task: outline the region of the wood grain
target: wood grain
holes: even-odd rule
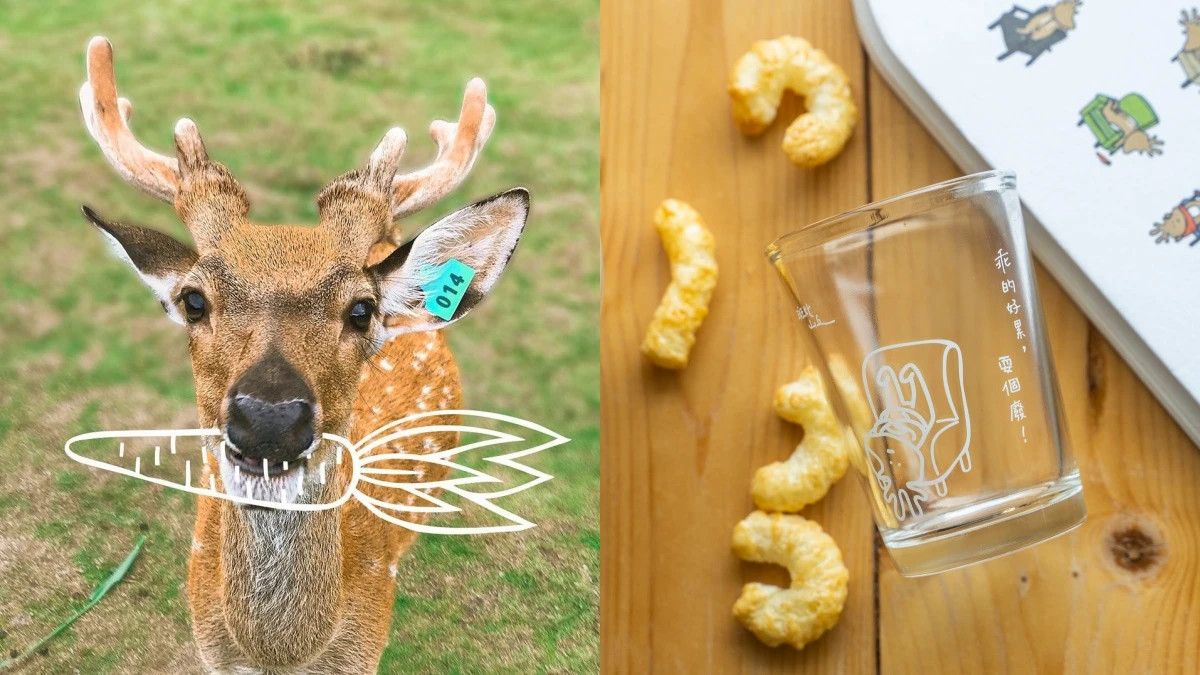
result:
[[[1038,273],[1068,421],[1089,504],[1090,520],[1072,535],[997,561],[923,580],[901,579],[876,541],[867,503],[854,479],[844,481],[805,515],[818,521],[838,540],[851,573],[850,599],[838,627],[802,652],[763,647],[732,618],[730,610],[745,580],[784,581],[781,570],[741,563],[729,551],[731,527],[753,509],[748,483],[757,466],[788,456],[802,435],[771,413],[773,389],[796,376],[806,362],[789,300],[764,258],[763,247],[777,236],[823,217],[960,174],[865,63],[847,1],[794,2],[606,0],[602,5],[602,242],[605,275],[602,314],[602,671],[606,673],[1159,672],[1200,670],[1200,616],[1187,610],[1200,599],[1200,508],[1187,494],[1200,478],[1200,455],[1048,276]],[[745,139],[733,128],[724,84],[728,69],[754,40],[785,33],[804,35],[849,72],[863,116],[854,138],[839,159],[813,172],[793,169],[779,148],[785,124],[777,124],[760,138]],[[637,347],[669,276],[667,262],[650,220],[655,207],[666,197],[681,198],[699,209],[717,238],[720,281],[687,370],[669,373],[646,364]],[[788,98],[779,119],[792,119],[803,106]]]

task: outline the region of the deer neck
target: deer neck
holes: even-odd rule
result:
[[[292,664],[305,662],[316,656],[332,639],[342,614],[343,603],[341,521],[341,509],[314,511],[289,511],[238,506],[226,501],[222,506],[222,531],[221,552],[224,588],[224,613],[227,626],[239,647],[258,662],[266,664]],[[334,501],[339,480],[325,486],[322,501]]]

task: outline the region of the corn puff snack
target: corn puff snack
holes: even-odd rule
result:
[[[804,370],[799,379],[780,388],[775,395],[775,411],[782,419],[801,425],[805,433],[802,441],[788,460],[767,465],[758,470],[753,479],[751,491],[757,508],[773,511],[796,512],[824,497],[831,486],[843,477],[848,466],[851,447],[848,443],[844,427],[840,424],[829,403],[819,375],[814,367],[810,366]]]
[[[816,523],[797,515],[771,514],[756,510],[735,527],[732,546],[734,553],[743,560],[787,566],[792,582],[789,590],[762,583],[747,583],[733,608],[733,615],[763,642],[772,647],[787,643],[799,650],[835,625],[844,607],[848,592],[849,572],[844,564],[840,550],[832,538]]]
[[[827,363],[834,385],[846,406],[851,424],[863,429],[870,429],[874,420],[860,383],[842,356],[837,354],[827,357]],[[866,464],[865,453],[860,452],[853,437],[853,429],[847,431],[847,446],[850,464],[861,474],[866,475]]]
[[[793,163],[804,168],[813,168],[831,160],[840,153],[851,135],[857,120],[857,113],[846,74],[819,49],[812,47],[806,40],[789,35],[772,40],[756,42],[748,53],[739,59],[730,75],[728,89],[732,100],[735,123],[745,135],[757,135],[767,128],[775,118],[784,90],[790,89],[804,98],[807,111],[791,123],[786,132],[782,147]]]
[[[870,429],[874,422],[874,416],[864,393],[861,382],[840,354],[828,356],[827,363],[835,386],[846,406],[846,411],[854,428],[862,430]],[[846,440],[850,464],[860,475],[867,476],[868,468],[867,456],[855,438],[856,430],[846,429]],[[887,514],[892,512],[877,481],[869,480],[864,483],[868,486],[870,497],[877,503],[876,513]]]
[[[682,369],[687,365],[690,350],[695,341],[695,333],[708,312],[708,307],[717,279],[717,265],[715,259],[715,241],[710,231],[704,226],[698,213],[686,203],[668,198],[655,213],[655,223],[670,262],[672,280],[665,292],[649,326],[641,350],[651,362],[663,368]]]

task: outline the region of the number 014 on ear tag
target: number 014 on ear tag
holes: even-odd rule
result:
[[[436,276],[422,286],[426,296],[425,305],[428,311],[446,321],[450,321],[461,302],[464,294],[475,274],[474,270],[457,259],[452,259],[435,269]]]

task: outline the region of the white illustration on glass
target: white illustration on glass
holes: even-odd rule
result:
[[[812,309],[810,304],[804,304],[797,309],[797,315],[800,320],[804,321],[810,330],[823,326],[832,325],[836,320],[823,321]]]
[[[972,469],[969,447],[971,432],[963,379],[963,362],[960,348],[953,342],[945,340],[927,340],[886,346],[871,352],[863,362],[863,382],[875,421],[866,435],[865,445],[882,495],[898,520],[920,515],[934,494],[940,497],[948,493],[947,479],[957,465],[964,473]],[[932,381],[942,387],[931,391],[927,383],[925,371],[933,375]],[[912,476],[899,485],[894,475]],[[953,428],[956,433],[945,436]],[[897,371],[893,364],[902,364]]]
[[[568,442],[567,438],[533,422],[497,413],[471,410],[440,410],[414,414],[381,427],[355,443],[334,434],[322,435],[337,448],[336,456],[310,468],[309,481],[305,481],[305,464],[297,467],[300,493],[270,500],[235,495],[222,491],[212,470],[203,471],[210,458],[224,472],[226,443],[220,429],[102,431],[79,434],[66,441],[65,454],[81,464],[198,495],[227,500],[244,505],[288,511],[319,511],[338,508],[353,498],[378,517],[397,526],[427,534],[466,535],[521,531],[537,525],[499,506],[495,501],[551,480],[552,476],[517,460]],[[463,510],[438,498],[437,493],[452,494],[499,517],[503,524],[483,526],[438,526],[404,520],[404,513],[452,514]],[[482,440],[424,455],[390,451],[390,442],[446,432],[483,436]],[[473,451],[506,445],[520,448],[506,454],[485,456],[478,459],[502,466],[529,480],[509,486],[507,481],[453,460],[457,456],[469,457]],[[343,460],[351,465],[348,483],[333,502],[307,503],[304,494],[332,479]],[[412,425],[428,417],[482,417],[516,433],[462,424]],[[423,471],[389,468],[397,460],[445,466],[453,473],[443,480],[422,481]],[[176,455],[167,478],[143,474],[142,451],[148,453],[152,443],[155,468]],[[388,490],[374,490],[375,498],[360,489],[363,482]],[[470,490],[467,486],[488,485],[505,489]],[[179,440],[199,438],[197,447]]]

